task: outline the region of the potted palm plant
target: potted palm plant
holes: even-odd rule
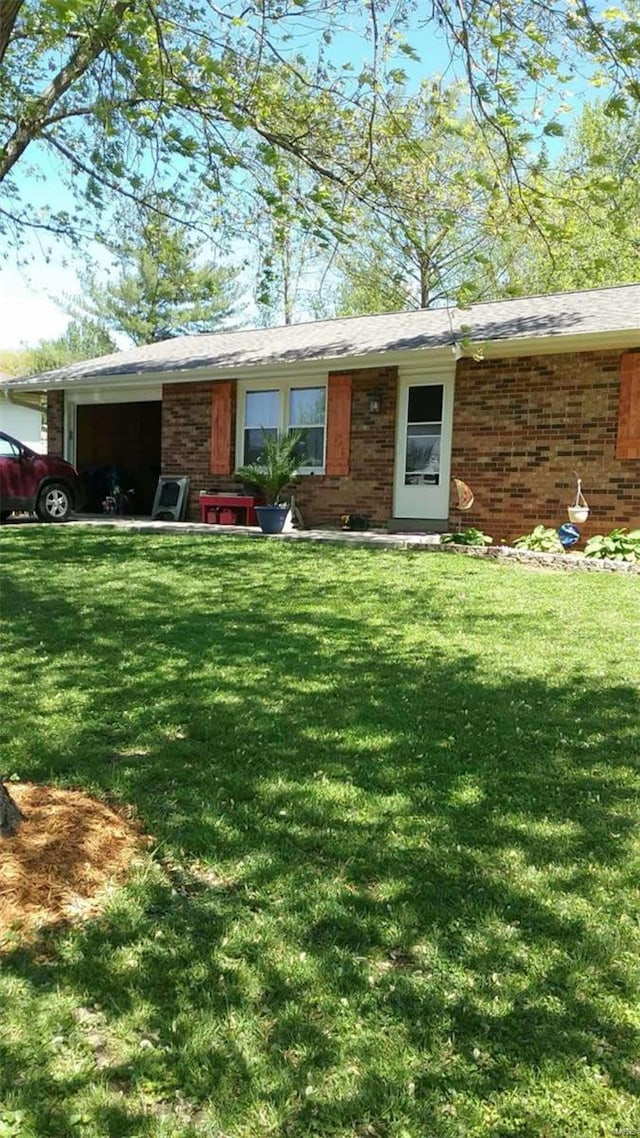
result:
[[[295,476],[300,466],[305,465],[306,457],[302,449],[303,435],[300,431],[290,430],[273,437],[263,431],[264,443],[263,453],[257,461],[240,468],[237,473],[243,479],[259,488],[266,501],[266,505],[256,507],[256,514],[263,533],[280,533],[284,526],[289,506],[281,503],[282,492]]]

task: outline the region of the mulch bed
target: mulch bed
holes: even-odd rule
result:
[[[98,913],[110,887],[125,880],[130,873],[132,862],[139,860],[148,841],[134,820],[80,791],[23,783],[8,783],[7,788],[26,818],[17,837],[0,840],[0,953],[30,940],[42,927]]]

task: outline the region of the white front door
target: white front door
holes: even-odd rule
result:
[[[447,520],[449,510],[451,439],[453,412],[454,381],[452,368],[448,361],[439,372],[429,371],[429,375],[400,375],[395,465],[394,517]]]

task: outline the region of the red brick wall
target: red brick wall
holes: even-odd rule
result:
[[[353,370],[351,459],[349,475],[344,477],[305,476],[295,481],[294,492],[307,525],[338,524],[339,515],[346,512],[367,513],[375,524],[384,525],[392,514],[393,465],[394,461],[397,368]],[[162,442],[162,475],[189,474],[191,481],[188,517],[199,521],[199,491],[220,492],[241,488],[236,478],[210,474],[211,383],[164,385],[163,390]],[[380,400],[380,413],[370,414],[369,397],[373,389]],[[234,409],[232,461],[235,462],[235,399]]]
[[[211,432],[211,383],[163,385],[162,438],[162,475],[186,475],[190,476],[190,493],[187,517],[191,520],[200,521],[199,500],[199,491],[216,492],[239,489],[237,482],[232,476],[211,475],[210,470]],[[235,445],[235,406],[232,433],[232,462],[234,459]]]
[[[397,367],[378,369],[364,369],[347,372],[341,369],[339,375],[352,374],[352,427],[350,461],[350,472],[348,476],[307,476],[299,479],[295,487],[296,498],[306,523],[311,526],[326,524],[337,525],[341,514],[348,513],[367,514],[375,525],[385,525],[392,514],[397,382]],[[369,402],[372,391],[380,398],[380,412],[374,413],[369,412]]]
[[[620,351],[613,351],[493,360],[460,360],[457,369],[453,437],[452,473],[470,484],[477,500],[462,522],[480,527],[499,541],[530,531],[537,523],[556,526],[567,519],[566,508],[575,495],[575,470],[579,471],[592,512],[582,534],[607,531],[617,525],[640,528],[640,459],[616,460],[615,447],[618,412]],[[336,524],[341,512],[368,513],[374,524],[384,526],[392,514],[397,368],[352,370],[353,387],[350,474],[344,477],[308,476],[299,479],[294,489],[307,524]],[[198,492],[240,489],[236,478],[210,475],[211,382],[196,384],[168,384],[163,389],[162,440],[162,472],[166,475],[189,474],[191,481],[189,517],[199,519]],[[63,453],[63,393],[48,393],[49,450],[55,454]],[[369,397],[374,390],[381,400],[380,413],[369,413]],[[459,519],[452,511],[451,526]]]
[[[47,393],[47,449],[49,454],[62,457],[64,452],[64,393],[56,391]]]
[[[471,511],[463,516],[464,523],[479,527],[499,541],[529,532],[537,523],[556,527],[567,519],[566,507],[575,496],[575,470],[579,472],[591,511],[588,523],[581,528],[584,537],[619,526],[640,526],[640,460],[618,460],[614,459],[618,412],[620,351],[613,351],[493,360],[460,360],[457,367],[453,434],[452,473],[470,484],[476,499]]]

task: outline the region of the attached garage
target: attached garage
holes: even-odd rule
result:
[[[128,494],[127,511],[141,516],[151,512],[154,495],[161,469],[162,403],[159,392],[157,398],[129,398],[117,402],[95,400],[83,403],[80,393],[67,407],[69,450],[74,452],[73,460],[82,477],[87,492],[86,511],[93,513],[102,513],[102,503],[111,486],[117,485],[121,491]]]

